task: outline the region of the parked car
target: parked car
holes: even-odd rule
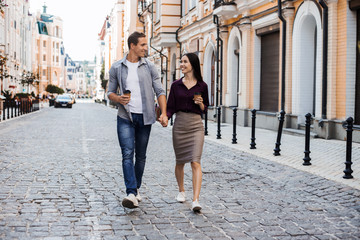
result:
[[[58,95],[55,100],[54,102],[54,106],[55,108],[60,107],[65,107],[72,108],[72,103],[73,101],[71,97],[67,95]]]
[[[76,102],[75,95],[73,94],[65,93],[66,94],[62,94],[68,96],[72,99],[72,104],[75,104]]]

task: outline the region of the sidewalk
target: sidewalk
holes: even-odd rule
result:
[[[204,136],[206,140],[246,152],[265,159],[285,165],[323,177],[327,179],[341,183],[360,190],[360,144],[352,142],[352,172],[353,179],[343,179],[345,167],[346,153],[346,141],[334,140],[326,140],[318,138],[310,138],[310,150],[311,166],[302,166],[304,156],[305,144],[305,136],[296,136],[282,133],[280,156],[273,156],[277,135],[277,131],[268,130],[257,128],[255,135],[256,149],[250,149],[251,127],[245,127],[237,126],[237,144],[232,144],[233,124],[221,123],[221,139],[217,139],[217,123],[213,121],[208,121],[208,136]]]

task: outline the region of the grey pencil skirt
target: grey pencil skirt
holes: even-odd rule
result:
[[[203,149],[204,141],[204,128],[200,114],[181,112],[177,112],[172,132],[173,140],[173,146],[176,157],[176,164],[182,164],[192,162],[196,162],[200,163]]]

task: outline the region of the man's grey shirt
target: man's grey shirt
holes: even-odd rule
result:
[[[154,124],[156,120],[155,113],[155,93],[157,98],[162,95],[165,95],[165,91],[163,90],[159,75],[158,74],[155,65],[146,59],[142,57],[139,62],[139,65],[137,70],[139,79],[142,102],[143,114],[144,125]],[[126,89],[126,81],[128,74],[128,68],[126,64],[126,55],[124,58],[112,64],[111,68],[109,72],[109,82],[107,95],[113,93],[123,95],[123,93]],[[132,121],[131,113],[130,113],[128,105],[118,104],[118,116],[125,119]]]

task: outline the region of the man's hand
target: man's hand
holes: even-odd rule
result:
[[[161,114],[158,120],[163,127],[167,127],[168,123],[168,118],[166,114]]]
[[[117,99],[117,103],[118,102],[123,105],[127,105],[129,103],[130,99],[131,98],[127,95],[119,95]]]

